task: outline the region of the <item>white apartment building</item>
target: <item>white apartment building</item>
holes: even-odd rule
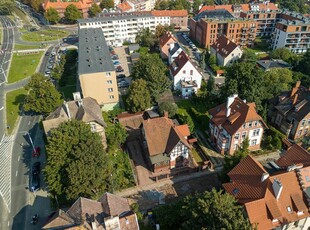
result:
[[[137,35],[138,31],[145,28],[149,28],[151,31],[155,31],[156,26],[160,24],[163,25],[170,25],[170,17],[168,16],[157,17],[151,14],[151,12],[133,12],[131,13],[116,13],[101,15],[97,18],[87,19],[82,19],[78,20],[78,25],[79,29],[88,28],[101,28],[103,32],[108,45],[117,46],[121,46],[125,42],[129,42],[134,43]]]
[[[302,53],[306,52],[309,47],[310,49],[310,20],[306,18],[302,19],[304,20],[294,20],[292,21],[288,20],[284,20],[284,19],[277,23],[276,26],[272,39],[272,48],[275,49],[282,48],[284,47],[295,53]]]

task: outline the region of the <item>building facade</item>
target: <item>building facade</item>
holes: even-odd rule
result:
[[[178,42],[175,36],[169,31],[170,32],[167,32],[162,36],[159,38],[159,45],[161,57],[163,59],[168,59],[169,53],[170,44]]]
[[[219,153],[232,155],[240,147],[243,141],[247,138],[249,141],[249,150],[256,150],[260,149],[260,146],[263,135],[264,129],[267,127],[262,118],[256,113],[255,103],[247,103],[240,99],[237,94],[227,98],[227,102],[209,110],[209,113],[211,116],[209,127],[210,139]]]
[[[102,30],[98,28],[93,28],[91,29],[79,29],[79,45],[78,52],[79,50],[78,61],[78,67],[79,87],[84,97],[91,97],[97,100],[98,104],[100,105],[103,110],[110,110],[117,106],[118,106],[119,98],[116,76],[115,67],[113,64],[109,50],[103,34]]]

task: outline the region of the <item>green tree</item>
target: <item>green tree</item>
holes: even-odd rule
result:
[[[37,12],[39,12],[41,9],[42,1],[40,0],[31,0],[30,3],[31,7]]]
[[[206,5],[214,5],[214,3],[215,5],[214,0],[205,0],[204,3]]]
[[[169,31],[173,32],[174,30],[174,25],[162,25],[160,24],[156,26],[155,31],[155,37],[157,40],[162,36],[168,31]]]
[[[284,91],[290,90],[291,87],[290,87],[293,81],[292,75],[293,75],[291,70],[283,68],[279,68],[271,71],[266,72],[265,77],[266,96],[267,98],[271,98],[279,94]]]
[[[210,75],[209,79],[208,80],[206,88],[208,92],[212,93],[214,91],[215,87],[215,81],[214,77]]]
[[[145,28],[141,30],[140,30],[136,36],[136,41],[140,46],[145,47],[151,48],[152,47],[155,45],[155,37],[154,35],[149,28]]]
[[[254,51],[248,49],[244,49],[243,52],[242,56],[240,60],[240,61],[249,62],[256,62],[258,59]]]
[[[102,0],[100,3],[100,8],[103,9],[107,9],[114,8],[114,0]]]
[[[283,48],[276,49],[274,50],[270,53],[270,57],[274,59],[281,59],[285,61],[288,61],[292,55],[292,52],[288,49],[283,47]]]
[[[178,108],[176,104],[175,103],[167,102],[161,102],[159,105],[158,111],[161,116],[165,113],[163,112],[168,112],[168,114],[170,118],[174,117],[176,113]]]
[[[67,6],[64,14],[67,21],[71,23],[75,23],[77,20],[78,19],[82,18],[82,14],[79,10],[74,4],[71,4]]]
[[[109,149],[110,148],[118,147],[125,143],[126,139],[128,135],[124,127],[122,126],[119,123],[114,125],[109,125],[106,129],[106,136]]]
[[[299,12],[303,14],[308,13],[308,10],[309,8],[306,3],[306,0],[281,0],[280,2],[279,0],[280,8],[284,9],[283,8],[287,9],[291,11]]]
[[[59,14],[58,14],[57,10],[51,7],[49,8],[48,8],[46,12],[44,14],[45,17],[48,21],[49,22],[53,24],[55,24],[59,22],[60,18]]]
[[[192,6],[194,12],[198,12],[199,10],[200,5],[202,5],[203,1],[201,0],[194,0]]]
[[[159,10],[165,10],[169,9],[169,2],[165,0],[157,0],[155,4],[155,5],[154,9]]]
[[[133,70],[131,76],[134,80],[139,79],[143,79],[146,81],[147,85],[147,89],[150,93],[152,101],[154,102],[158,102],[159,95],[164,92],[168,89],[170,88],[171,83],[166,74],[167,67],[165,65],[157,54],[145,54],[147,55],[142,55],[138,62],[133,66]]]
[[[64,71],[64,67],[59,64],[57,64],[53,69],[51,75],[52,78],[58,81],[60,80],[62,76]]]
[[[143,79],[137,79],[132,82],[132,83],[129,89],[128,97],[126,101],[130,111],[133,112],[143,111],[151,106],[151,98],[147,84],[147,82]]]
[[[260,67],[258,69],[255,63],[247,62],[242,62],[240,63],[235,63],[227,68],[226,75],[224,93],[226,97],[233,94],[238,94],[240,98],[246,99],[249,102],[255,102],[259,112],[263,109],[262,105],[262,101],[266,98],[266,92],[264,74]]]
[[[61,124],[59,127],[51,130],[51,134],[48,138],[48,143],[46,147],[47,155],[47,163],[44,169],[45,180],[52,195],[57,197],[59,203],[63,204],[75,200],[81,196],[88,198],[97,199],[103,192],[107,190],[107,179],[110,175],[110,172],[107,172],[107,159],[103,148],[101,136],[92,132],[89,125],[81,121],[71,120]]]
[[[94,17],[99,13],[101,12],[101,8],[95,3],[93,3],[91,7],[89,9],[89,15],[90,17]]]
[[[25,87],[26,90],[29,90],[29,92],[25,99],[25,102],[24,107],[25,111],[32,111],[42,113],[49,113],[55,110],[62,102],[61,96],[60,94],[56,89],[54,85],[49,79],[45,77],[41,74],[39,73],[35,73],[31,78],[27,85]]]
[[[310,70],[310,49],[307,49],[307,52],[303,54],[303,55],[296,68],[297,71],[309,76]]]
[[[183,124],[187,124],[189,127],[191,133],[193,133],[195,129],[195,125],[191,117],[186,110],[182,109],[178,109],[177,113],[177,117],[180,123]]]
[[[15,5],[15,1],[13,0],[1,0],[0,3],[0,13],[5,14],[10,14],[13,9]]]
[[[209,66],[216,65],[216,56],[213,54],[212,53],[209,57],[208,62]]]
[[[206,64],[206,50],[204,50],[201,55],[200,58],[200,62],[199,60],[200,67],[204,70],[205,70]]]

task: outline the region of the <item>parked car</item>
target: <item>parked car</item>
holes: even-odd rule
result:
[[[126,80],[122,79],[122,80],[118,82],[118,87],[120,88],[124,88],[129,86],[129,84]]]
[[[112,51],[109,52],[113,55],[116,55],[116,53],[114,50]]]
[[[48,69],[52,69],[53,67],[53,65],[48,65],[47,67]]]
[[[44,74],[50,74],[52,72],[48,70],[44,72],[46,73]]]
[[[49,56],[49,54],[51,53],[47,52],[46,51],[45,56]]]
[[[116,55],[112,55],[112,59],[114,60],[115,59],[119,59],[119,56],[115,54]]]
[[[113,57],[114,55],[112,57],[113,62],[114,61],[119,61],[119,58],[117,57]]]
[[[110,52],[113,51],[114,51],[113,47],[109,46],[108,48]]]
[[[32,173],[35,174],[39,174],[40,173],[40,169],[41,163],[39,162],[35,162],[32,166]]]
[[[39,157],[41,152],[41,148],[39,147],[37,147],[33,150],[32,155],[34,157]]]
[[[126,76],[123,74],[119,74],[118,76],[117,74],[117,79],[124,79]]]
[[[124,70],[121,66],[117,66],[116,68],[116,72],[123,72]]]
[[[30,186],[30,190],[31,192],[35,192],[35,191],[39,190],[40,186],[40,179],[39,174],[36,174],[32,173],[31,181]]]
[[[113,61],[113,63],[115,66],[119,66],[121,63],[118,61]]]
[[[188,42],[191,47],[192,45],[194,44],[190,41]]]

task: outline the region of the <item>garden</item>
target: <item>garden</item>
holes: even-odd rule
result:
[[[61,39],[69,35],[70,34],[66,31],[60,30],[53,30],[50,29],[46,30],[40,30],[36,31],[28,32],[23,33],[21,37],[24,41],[37,42],[42,42],[56,40]]]

